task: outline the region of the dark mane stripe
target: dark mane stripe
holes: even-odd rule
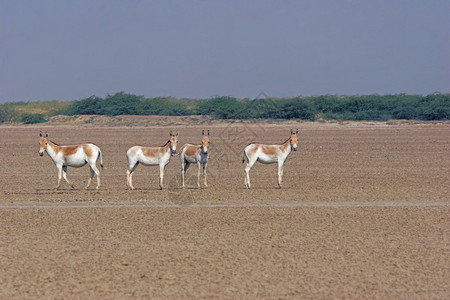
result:
[[[162,146],[160,147],[165,147],[166,145],[170,143],[170,139]]]
[[[62,146],[58,144],[47,138],[47,140],[56,146]]]
[[[289,137],[286,141],[281,144],[282,145],[283,145],[289,141],[290,141],[291,137]]]

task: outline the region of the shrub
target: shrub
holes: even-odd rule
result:
[[[46,122],[44,115],[40,114],[26,113],[21,115],[21,121],[25,124],[33,124]]]
[[[2,104],[4,105],[0,105],[0,123],[4,123],[17,121],[18,117],[18,114],[14,108],[13,108],[8,104]]]
[[[408,119],[433,120],[450,120],[450,94],[434,93],[426,96],[401,94],[391,95],[359,95],[349,96],[329,95],[273,99],[237,99],[229,96],[200,100],[177,99],[169,97],[146,98],[120,92],[113,95],[107,95],[105,99],[95,96],[70,103],[63,113],[70,115],[84,114],[91,115],[173,115],[177,116],[194,114],[209,115],[218,119],[291,119],[314,120],[319,116],[323,119],[346,120],[369,120]],[[38,106],[25,103],[0,105],[0,123],[15,121],[20,121],[20,113],[42,113],[46,116],[52,116],[68,105],[55,102],[47,104],[41,102]],[[59,109],[52,109],[58,104]],[[25,105],[28,110],[24,109]]]
[[[421,119],[426,120],[432,121],[436,120],[446,120],[450,119],[450,111],[449,107],[436,107],[425,110],[425,112],[421,114]]]
[[[143,97],[138,96],[124,93],[125,92],[120,92],[111,96],[109,95],[104,99],[102,107],[101,114],[112,116],[121,115],[138,115],[138,107]]]
[[[211,115],[219,119],[232,119],[237,118],[239,113],[245,112],[245,104],[241,102],[237,101],[237,99],[232,97],[217,97],[212,99],[202,101],[198,104],[197,109],[198,113],[205,115]],[[246,117],[242,116],[238,116],[244,118],[248,118],[248,115],[244,113]]]
[[[287,100],[281,105],[280,118],[287,119],[295,119],[308,120],[313,121],[315,118],[316,112],[311,106],[308,102],[301,100]]]
[[[392,115],[393,118],[396,119],[407,119],[405,120],[415,119],[417,116],[415,109],[410,107],[403,107],[393,110]]]
[[[269,99],[257,99],[253,100],[248,100],[244,102],[240,107],[241,110],[236,113],[232,118],[255,119],[259,119],[263,118],[265,119],[270,118],[275,119],[279,117],[280,109],[278,105],[277,101]]]
[[[88,98],[87,98],[77,101],[75,101],[66,109],[65,114],[70,115],[94,115],[101,114],[102,110],[102,103],[103,99],[100,98],[96,96],[92,96]]]

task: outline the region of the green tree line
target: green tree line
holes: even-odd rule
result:
[[[31,123],[45,121],[46,117],[57,114],[74,115],[106,115],[110,116],[123,115],[168,115],[172,116],[193,115],[209,115],[218,119],[270,119],[329,120],[363,120],[384,121],[392,119],[423,120],[450,120],[450,94],[444,94],[436,93],[424,96],[403,94],[389,95],[354,95],[350,96],[328,95],[288,98],[242,99],[226,96],[216,97],[209,99],[189,100],[167,97],[147,98],[140,96],[120,92],[113,95],[108,95],[104,98],[96,96],[70,102],[62,108],[53,110],[45,114],[18,114],[15,110],[15,105],[11,104],[0,105],[0,122],[19,121]]]

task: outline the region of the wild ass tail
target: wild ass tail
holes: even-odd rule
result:
[[[104,168],[103,164],[102,153],[100,149],[99,148],[99,152],[97,160],[100,158],[100,165],[103,170]]]

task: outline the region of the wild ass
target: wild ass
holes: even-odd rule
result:
[[[209,129],[206,136],[204,130],[202,130],[202,135],[203,137],[200,145],[187,144],[183,145],[180,151],[180,155],[182,176],[182,187],[185,188],[185,174],[189,167],[193,163],[197,163],[198,169],[198,181],[197,179],[198,188],[200,188],[200,182],[201,166],[203,166],[204,185],[208,188],[206,173],[209,154],[208,150],[210,142],[210,134]]]
[[[265,164],[278,163],[278,184],[281,189],[282,185],[282,181],[284,165],[285,162],[292,150],[296,151],[298,146],[298,128],[295,133],[291,128],[291,135],[285,142],[280,145],[251,144],[246,147],[244,151],[244,157],[241,163],[244,163],[247,159],[247,164],[245,168],[245,184],[247,188],[251,188],[249,172],[252,167],[256,161]]]
[[[140,163],[146,166],[152,166],[159,165],[160,173],[160,181],[159,185],[161,190],[163,188],[163,184],[164,172],[166,166],[169,162],[172,155],[176,153],[176,149],[178,140],[177,138],[178,134],[174,135],[170,131],[170,139],[161,147],[150,147],[134,146],[128,149],[126,154],[128,162],[127,179],[127,185],[131,190],[135,189],[132,183],[132,177],[133,173],[138,165]]]
[[[39,155],[43,156],[45,151],[47,153],[56,165],[58,172],[58,182],[56,188],[59,189],[62,177],[73,189],[74,185],[67,179],[67,167],[81,167],[88,163],[90,167],[90,176],[86,189],[90,186],[93,176],[97,175],[97,190],[100,186],[100,173],[96,165],[97,160],[100,158],[100,164],[103,169],[102,154],[100,148],[96,145],[91,143],[69,146],[61,146],[48,139],[48,133],[44,136],[40,132],[40,140],[39,142],[40,146]]]

